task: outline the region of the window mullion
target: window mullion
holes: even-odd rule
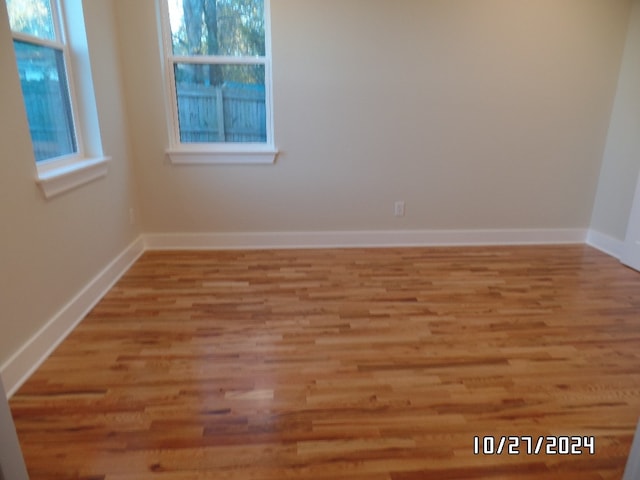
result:
[[[176,145],[182,143],[180,142],[179,121],[178,103],[177,88],[177,83],[175,79],[175,68],[177,64],[170,56],[167,63],[167,72],[170,86],[171,104],[172,125],[176,127],[171,129],[171,135],[173,140],[172,144]]]
[[[58,2],[58,0],[50,0],[51,10],[55,37],[58,42],[62,44],[66,44],[66,39],[64,34],[64,30],[61,25],[62,17],[62,13],[61,6]]]
[[[234,64],[241,65],[248,64],[246,65],[257,64],[264,65],[267,61],[266,57],[261,57],[253,56],[249,57],[239,56],[238,57],[232,56],[207,56],[203,55],[183,56],[171,55],[169,57],[169,61],[175,63],[204,64]]]
[[[65,46],[63,43],[55,41],[45,39],[31,35],[13,31],[12,33],[13,39],[22,42],[54,49],[61,51],[65,51]]]
[[[65,71],[66,88],[68,93],[70,102],[68,106],[70,110],[68,113],[70,117],[71,125],[73,132],[73,141],[75,142],[76,154],[81,157],[85,156],[83,137],[79,121],[78,106],[75,83],[71,70],[71,58],[69,46],[66,43],[63,47],[63,63],[62,67]]]

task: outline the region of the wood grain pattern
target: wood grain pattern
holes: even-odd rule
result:
[[[543,246],[539,247],[317,250],[226,252],[147,252],[19,391],[10,403],[32,479],[176,480],[199,479],[254,480],[298,479],[403,480],[426,479],[620,479],[640,412],[640,275],[586,246]],[[473,455],[473,437],[477,435],[595,435],[596,455]]]

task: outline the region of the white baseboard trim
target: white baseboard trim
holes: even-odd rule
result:
[[[83,319],[89,312],[139,257],[144,251],[144,242],[140,236],[111,262],[52,318],[21,348],[0,367],[0,378],[4,384],[7,396],[11,397],[28,378]]]
[[[586,243],[591,246],[615,258],[620,259],[623,251],[624,242],[595,230],[589,230],[587,236]]]
[[[587,233],[587,229],[523,229],[497,230],[417,230],[393,231],[273,232],[203,233],[152,233],[143,235],[146,250],[213,250],[311,248],[385,247],[434,246],[512,245],[542,244],[585,243]]]

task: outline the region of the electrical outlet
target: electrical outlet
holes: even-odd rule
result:
[[[405,202],[403,201],[396,201],[394,207],[394,215],[397,217],[401,217],[405,215]]]

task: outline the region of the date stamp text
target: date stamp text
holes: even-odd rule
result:
[[[595,455],[595,436],[521,436],[474,436],[473,446],[475,455],[500,455],[504,454],[513,455],[580,455],[584,454]]]

